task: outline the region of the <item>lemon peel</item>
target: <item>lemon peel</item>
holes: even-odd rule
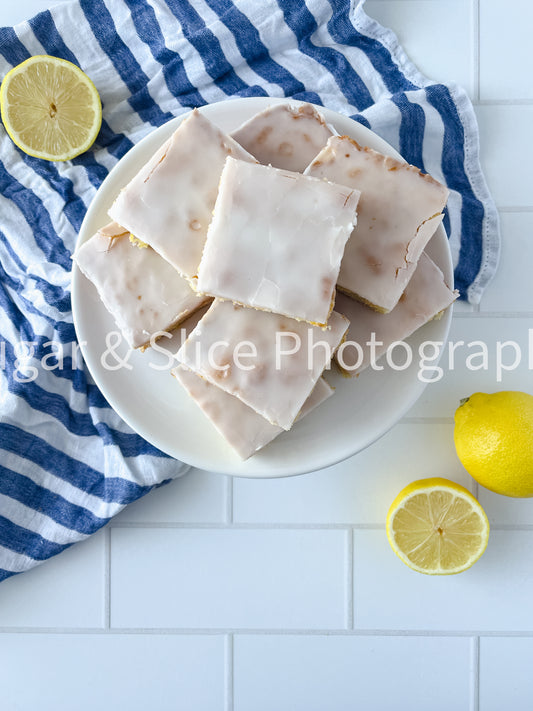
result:
[[[455,413],[454,442],[459,459],[471,476],[480,484],[493,492],[512,497],[533,497],[533,396],[520,391],[501,391],[492,394],[482,393],[475,393],[463,401]]]

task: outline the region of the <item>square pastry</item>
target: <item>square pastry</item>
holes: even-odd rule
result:
[[[130,232],[114,222],[104,227],[78,248],[73,257],[81,271],[95,286],[104,305],[111,314],[129,345],[134,348],[143,348],[149,345],[151,337],[161,331],[170,331],[209,301],[209,298],[198,295],[191,287],[188,281],[150,247],[134,245],[130,239]]]
[[[196,287],[200,292],[226,299],[251,307],[274,312],[320,325],[326,324],[334,303],[335,286],[346,242],[355,224],[359,191],[328,181],[270,167],[236,160],[229,157],[221,174],[219,191],[199,270]]]
[[[255,115],[230,135],[262,164],[292,171],[302,172],[325,145],[334,132],[326,123],[325,119],[311,104],[295,105],[284,103],[271,106]]]
[[[345,317],[333,312],[325,329],[276,314],[243,307],[228,301],[215,301],[177,353],[177,361],[228,393],[237,397],[271,423],[287,430],[291,427],[323,371],[328,366],[348,327],[348,322]]]
[[[330,138],[327,145],[316,157],[306,170],[306,174],[335,181],[361,190],[357,224],[346,246],[338,280],[338,288],[383,313],[393,310],[414,271],[420,255],[443,218],[442,212],[448,197],[447,188],[415,167],[359,145],[348,136]]]
[[[359,302],[341,293],[337,294],[336,309],[350,320],[350,325],[342,350],[336,356],[337,362],[345,374],[352,376],[356,375],[382,356],[393,343],[407,338],[416,330],[432,319],[439,316],[458,296],[458,292],[451,289],[445,282],[442,272],[427,254],[423,252],[412,277],[394,309],[388,313],[382,314]],[[372,337],[375,346],[368,345]]]
[[[232,155],[244,161],[256,161],[242,147],[212,123],[199,110],[193,110],[189,116],[182,122],[168,141],[163,145],[119,194],[109,211],[111,218],[128,230],[139,239],[148,244],[185,276],[191,279],[196,275],[218,190],[219,179],[227,156]]]
[[[250,457],[268,444],[285,430],[272,424],[240,400],[196,374],[181,364],[172,370],[172,373],[240,458],[244,460]],[[334,391],[321,377],[304,404],[297,419],[301,419],[332,395]]]

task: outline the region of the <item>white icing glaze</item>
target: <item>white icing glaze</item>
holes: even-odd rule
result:
[[[141,248],[132,244],[129,239],[129,232],[115,223],[110,223],[79,247],[73,257],[83,274],[93,282],[105,307],[111,313],[129,345],[135,348],[147,345],[151,336],[159,331],[171,330],[209,300],[194,292],[187,281],[167,262],[149,247]]]
[[[233,155],[243,160],[256,161],[242,147],[195,109],[180,125],[168,141],[161,147],[132,180],[119,194],[109,211],[111,217],[137,237],[151,246],[185,276],[192,277],[196,275],[217,194],[220,175],[227,155]]]
[[[309,175],[326,178],[361,190],[357,224],[346,246],[338,280],[339,288],[386,312],[394,308],[413,273],[420,255],[442,219],[441,212],[447,201],[448,189],[416,168],[387,157],[368,148],[362,148],[353,140],[345,136],[331,138],[326,146],[304,172]]]
[[[327,322],[333,302],[335,286],[344,249],[356,221],[356,209],[360,192],[328,181],[270,167],[241,161],[228,157],[222,174],[219,191],[200,266],[196,287],[200,292],[314,323],[323,325]]]
[[[330,356],[339,344],[348,326],[348,320],[332,311],[326,330],[276,314],[235,305],[228,301],[216,300],[177,353],[177,360],[212,383],[238,398],[272,423],[289,430],[301,408],[330,360]],[[250,369],[238,367],[236,354],[241,354],[240,363]],[[246,341],[250,346],[242,345],[239,352],[236,347]]]
[[[268,444],[285,430],[272,424],[240,400],[204,379],[182,365],[172,370],[173,374],[228,443],[244,461]],[[299,420],[333,394],[333,390],[321,377],[304,404],[297,419]]]
[[[381,342],[381,346],[375,346],[375,360],[382,356],[393,342],[400,341],[406,338],[450,305],[458,296],[458,292],[450,289],[445,282],[441,271],[424,251],[412,277],[394,309],[387,314],[379,313],[367,306],[339,292],[336,299],[335,308],[349,319],[350,324],[341,355],[348,375],[356,375],[371,363],[371,347],[367,345],[373,332],[375,342]],[[358,343],[362,347],[363,358],[359,367],[354,369],[359,357],[354,347],[347,345],[351,342]]]
[[[322,115],[310,104],[295,107],[288,104],[279,104],[267,108],[254,116],[232,133],[232,137],[262,164],[293,171],[302,172],[327,142],[334,132],[326,123]]]

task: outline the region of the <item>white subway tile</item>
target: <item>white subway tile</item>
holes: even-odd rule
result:
[[[345,570],[347,531],[336,530],[142,529],[112,529],[111,620],[113,627],[178,628],[339,628],[344,625],[346,584]]]
[[[474,90],[473,45],[473,30],[470,4],[461,0],[438,0],[431,2],[424,0],[404,0],[393,2],[389,0],[368,0],[365,5],[365,12],[384,26],[393,30],[409,58],[422,73],[429,78],[442,83],[453,81],[462,85],[472,97]]]
[[[125,522],[132,523],[219,523],[225,521],[226,499],[226,477],[221,475],[196,469],[192,469],[185,475],[163,486],[153,490],[149,494],[125,508],[114,521],[121,523]]]
[[[531,591],[533,584],[533,531],[491,531],[487,549],[480,560],[470,569],[457,575],[445,576],[427,576],[411,570],[394,554],[388,543],[385,531],[372,531],[356,530],[354,534],[354,617],[356,629],[463,631],[510,631],[533,630],[533,607],[531,603]]]
[[[479,3],[480,39],[480,99],[493,100],[533,99],[533,86],[529,77],[530,68],[533,64],[533,46],[531,42],[531,5],[529,0],[516,0],[505,4],[505,17],[502,16],[502,4],[497,0],[483,0]],[[502,31],[502,22],[504,22],[506,31]]]
[[[515,312],[526,311],[533,312],[533,293],[531,287],[531,266],[533,262],[533,213],[529,212],[508,213],[504,212],[500,214],[502,238],[500,263],[496,275],[483,295],[480,307],[481,311],[502,312]]]
[[[413,417],[453,417],[461,399],[475,392],[493,392],[501,390],[527,390],[533,379],[533,320],[526,317],[507,318],[499,317],[465,317],[453,318],[449,337],[450,343],[445,347],[439,367],[443,368],[443,377],[437,382],[429,384],[408,414]],[[487,358],[482,357],[482,351],[486,348]]]
[[[397,709],[413,711],[449,711],[468,711],[470,691],[470,638],[351,636],[296,636],[290,635],[249,636],[236,636],[234,643],[234,711],[301,711],[322,711],[329,709],[344,711],[355,709]]]
[[[472,481],[458,462],[453,442],[453,424],[404,424],[400,423],[381,439],[355,456],[330,468],[298,477],[268,480],[235,479],[234,484],[234,521],[248,523],[305,523],[338,524],[347,523],[384,524],[389,505],[400,490],[415,479],[436,476],[450,478],[468,487]]]
[[[532,708],[533,698],[533,676],[531,672],[531,661],[533,657],[533,638],[501,637],[482,637],[480,641],[480,711],[502,711],[502,709],[513,709],[513,711],[527,711]]]
[[[533,194],[531,190],[531,174],[530,167],[533,162],[533,144],[531,140],[531,127],[533,123],[533,105],[502,105],[476,105],[475,109],[479,124],[481,164],[489,187],[497,205],[501,207],[516,206],[533,206]],[[495,54],[500,55],[499,49]]]
[[[45,634],[0,634],[0,645],[2,661],[0,665],[0,687],[2,691],[2,709],[17,711],[39,711],[111,709],[115,711],[129,711],[191,709],[195,711],[222,711],[224,707],[224,637],[198,636],[79,634]]]
[[[0,586],[0,627],[102,627],[104,623],[104,533],[100,532],[85,541],[79,543],[55,557],[24,573],[5,580]]]

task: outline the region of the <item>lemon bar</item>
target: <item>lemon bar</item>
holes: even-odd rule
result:
[[[227,301],[215,300],[212,305],[177,353],[177,361],[226,392],[237,397],[271,423],[287,430],[291,427],[299,412],[323,371],[329,364],[348,327],[347,319],[334,311],[330,316],[328,328],[324,329],[280,315],[239,306]]]
[[[420,255],[443,218],[442,212],[448,197],[447,188],[415,167],[361,146],[347,136],[332,137],[306,170],[306,174],[338,182],[361,190],[357,224],[346,246],[338,280],[339,289],[384,313],[393,309],[414,272]]]
[[[325,326],[333,306],[336,283],[345,246],[355,223],[359,191],[298,173],[238,160],[228,157],[221,176],[219,191],[198,272],[197,289],[201,292],[258,309],[262,309]]]
[[[192,278],[196,275],[217,194],[219,181],[226,157],[232,155],[242,160],[256,161],[242,147],[212,123],[199,110],[193,110],[172,135],[119,194],[109,211],[110,217],[138,238],[149,245],[186,277]]]
[[[336,309],[347,317],[350,323],[342,353],[342,359],[337,360],[342,370],[349,375],[356,375],[370,365],[373,357],[375,361],[382,356],[392,343],[403,340],[427,322],[441,314],[458,296],[458,292],[451,289],[445,282],[442,272],[427,254],[423,252],[412,277],[394,309],[386,314],[379,313],[364,304],[341,293],[337,294]],[[373,356],[369,342],[372,337],[375,343]],[[357,343],[360,348],[349,347],[350,343]]]
[[[271,106],[255,115],[230,135],[262,164],[293,171],[302,172],[325,145],[334,132],[317,109],[308,103],[298,106],[285,103]]]
[[[115,223],[109,223],[79,247],[73,257],[81,271],[95,286],[103,303],[115,320],[127,343],[134,348],[143,348],[150,344],[150,338],[161,331],[170,331],[210,300],[206,297],[198,295],[184,278],[167,262],[149,247],[140,247],[133,244],[128,231]]]
[[[181,365],[171,371],[181,384],[228,443],[244,461],[271,442],[285,430],[272,424],[240,400]],[[297,419],[301,419],[332,395],[334,390],[320,377],[312,392],[305,402]]]

